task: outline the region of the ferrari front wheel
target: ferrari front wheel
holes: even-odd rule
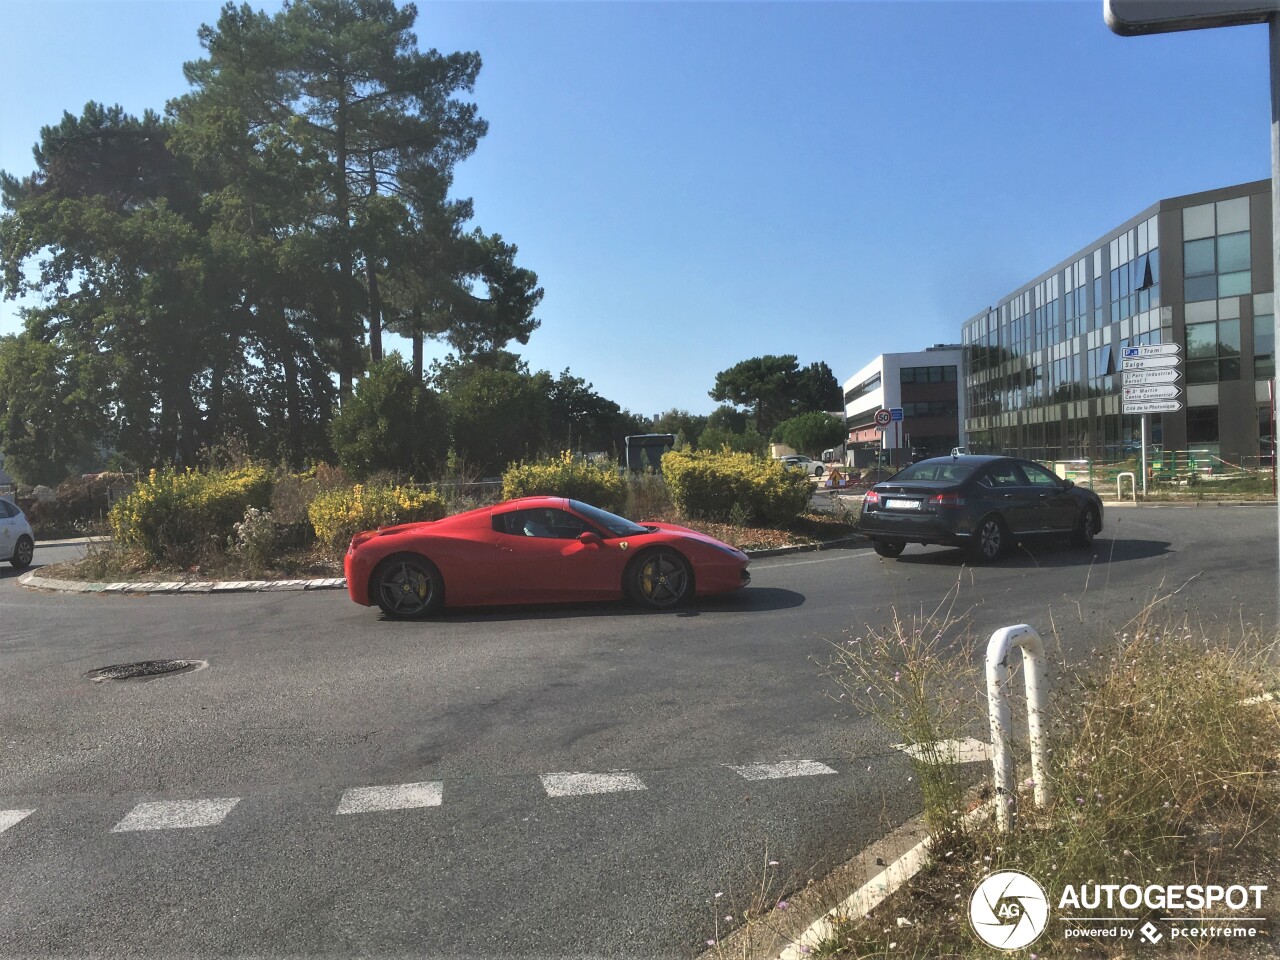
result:
[[[635,601],[653,608],[664,609],[680,605],[692,596],[694,586],[692,572],[686,560],[673,550],[656,550],[643,555],[634,562],[628,573],[628,591]]]
[[[444,585],[438,568],[426,558],[412,554],[399,554],[387,558],[380,563],[372,575],[370,585],[371,597],[389,618],[410,620],[422,618],[439,611],[444,601]]]

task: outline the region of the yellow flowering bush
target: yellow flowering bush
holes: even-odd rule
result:
[[[269,505],[273,482],[272,473],[265,467],[253,464],[230,469],[204,472],[172,469],[151,470],[147,479],[111,507],[108,519],[117,544],[144,552],[149,562],[186,563],[211,546],[221,548],[249,508],[265,509]]]
[[[613,463],[594,463],[574,457],[571,452],[566,451],[558,457],[532,462],[511,464],[503,474],[502,483],[503,499],[540,495],[562,497],[579,500],[613,512],[624,510],[626,501],[626,486],[616,467]]]
[[[349,488],[334,489],[317,494],[308,507],[308,516],[318,540],[329,547],[343,546],[356,532],[399,524],[439,519],[446,514],[445,503],[439,494],[408,486],[380,484],[357,484]]]
[[[725,449],[720,451],[670,451],[662,458],[662,469],[672,501],[688,517],[723,520],[731,516],[744,516],[750,521],[784,524],[798,518],[807,508],[813,490],[805,473],[784,469],[779,462],[746,453],[734,453]]]

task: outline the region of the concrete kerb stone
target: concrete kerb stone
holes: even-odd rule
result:
[[[305,580],[269,581],[255,580],[251,581],[113,582],[108,583],[72,581],[41,577],[35,571],[20,576],[17,581],[20,586],[31,589],[77,593],[138,595],[151,594],[203,594],[249,592],[278,592],[346,589],[345,578],[314,578]]]
[[[20,576],[17,581],[20,586],[30,589],[77,593],[146,595],[144,594],[214,594],[250,592],[284,592],[346,589],[345,577],[275,580],[203,581],[92,582],[70,581],[44,577],[33,571]],[[744,551],[753,559],[770,557],[845,547],[865,547],[870,543],[858,534],[830,541],[773,549]]]
[[[850,536],[824,542],[761,550],[749,550],[745,551],[750,558],[754,559],[817,551],[847,547],[869,547],[871,542],[861,535],[856,534]]]

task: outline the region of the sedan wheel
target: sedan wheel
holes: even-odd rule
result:
[[[387,616],[396,619],[420,619],[439,610],[443,604],[443,581],[437,568],[429,561],[417,555],[398,555],[386,559],[376,569],[371,579],[371,596]]]
[[[1087,548],[1091,546],[1098,531],[1098,518],[1095,510],[1091,507],[1086,507],[1077,526],[1073,539],[1076,546]]]
[[[906,545],[904,541],[875,540],[872,547],[879,556],[887,558],[896,558],[902,554]]]
[[[34,552],[34,543],[30,537],[23,535],[17,541],[10,559],[11,565],[17,569],[25,569],[31,564]]]
[[[974,536],[973,551],[976,560],[987,562],[996,560],[1004,553],[1008,545],[1008,533],[1002,520],[997,516],[990,516],[982,520]]]
[[[644,555],[633,565],[630,575],[630,592],[635,600],[651,607],[661,609],[677,606],[689,598],[693,591],[693,580],[691,571],[683,557],[673,551],[661,550]]]

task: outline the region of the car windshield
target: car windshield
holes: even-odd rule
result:
[[[895,481],[940,481],[958,483],[970,476],[974,469],[974,465],[946,460],[929,460],[910,465],[891,478]]]
[[[570,500],[569,505],[572,510],[598,526],[605,528],[613,537],[636,536],[648,532],[644,527],[624,518],[580,501]]]

